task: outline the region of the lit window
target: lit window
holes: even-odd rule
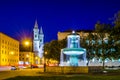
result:
[[[2,51],[2,55],[4,53],[3,49]]]
[[[5,44],[7,44],[7,41],[5,41]]]
[[[26,62],[27,61],[30,59],[26,58]]]

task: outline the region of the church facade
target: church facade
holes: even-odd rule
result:
[[[38,25],[37,21],[36,19],[35,24],[33,30],[33,50],[35,54],[36,55],[41,59],[40,62],[41,63],[42,62],[44,50],[43,51],[44,41],[44,34],[41,26],[40,31]],[[37,61],[36,63],[38,63]]]

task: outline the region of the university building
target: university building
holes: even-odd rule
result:
[[[18,66],[19,58],[19,41],[16,40],[8,36],[3,33],[0,32],[0,66]]]
[[[67,37],[71,32],[72,31],[67,31],[65,32],[58,32],[57,37],[58,35],[58,40],[62,40],[66,38],[67,38]],[[81,35],[80,36],[80,38],[84,38],[87,37],[90,32],[94,32],[92,31],[77,31],[77,34]]]

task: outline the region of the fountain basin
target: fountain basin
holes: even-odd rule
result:
[[[84,54],[85,50],[82,48],[64,48],[63,51],[64,54],[69,55],[79,55]]]

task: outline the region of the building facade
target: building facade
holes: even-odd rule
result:
[[[66,38],[67,38],[67,37],[71,32],[72,31],[68,31],[66,32],[58,32],[57,37],[58,35],[58,40],[62,40]],[[81,38],[85,37],[84,38],[88,36],[89,32],[89,31],[80,31],[78,32],[77,32],[80,36]],[[90,32],[91,32],[92,31],[90,31]]]
[[[18,66],[19,58],[19,41],[16,40],[0,32],[0,66]]]
[[[20,52],[19,57],[20,55],[19,60],[19,64],[25,66],[30,65],[34,65],[35,63],[35,54],[32,52]]]
[[[41,58],[40,63],[42,63],[42,61],[41,61],[43,57],[44,49],[43,51],[44,41],[44,34],[41,26],[40,31],[39,30],[37,21],[36,19],[33,31],[33,50],[36,56],[39,56],[37,57]],[[36,63],[37,63],[37,62],[36,61]]]

